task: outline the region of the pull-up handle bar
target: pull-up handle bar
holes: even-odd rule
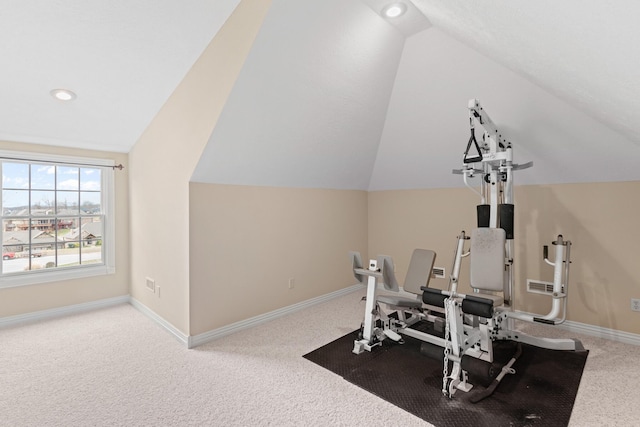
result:
[[[475,137],[475,131],[473,127],[471,127],[471,135],[466,148],[464,155],[463,162],[466,164],[478,162],[482,161],[483,157],[478,143]],[[472,143],[474,144],[477,152],[477,156],[469,157],[469,150],[471,149]]]

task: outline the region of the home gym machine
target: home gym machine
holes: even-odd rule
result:
[[[565,321],[569,276],[571,242],[558,235],[553,244],[555,248],[554,262],[549,260],[547,245],[543,251],[543,260],[554,268],[553,283],[544,293],[552,298],[552,308],[547,315],[534,315],[513,311],[514,208],[513,191],[513,172],[533,166],[531,162],[521,165],[514,164],[512,145],[503,139],[497,128],[476,99],[468,103],[471,133],[463,159],[463,168],[453,172],[462,175],[464,184],[481,198],[477,209],[477,226],[468,236],[463,230],[458,237],[448,291],[428,287],[435,255],[433,251],[417,249],[413,253],[404,285],[405,295],[392,295],[399,290],[395,277],[392,259],[386,255],[371,261],[367,269],[363,268],[359,253],[351,253],[354,275],[363,283],[367,281],[365,317],[360,335],[354,344],[353,353],[368,351],[388,338],[401,343],[403,334],[423,341],[421,352],[444,361],[442,393],[451,398],[457,390],[471,391],[470,375],[488,387],[469,399],[476,402],[490,395],[505,375],[515,373],[512,366],[521,353],[521,343],[557,350],[583,350],[582,343],[573,339],[553,339],[530,336],[514,329],[515,320],[557,325]],[[462,294],[458,288],[462,258],[470,258],[469,266],[471,294]],[[434,325],[428,333],[415,327],[423,320]],[[376,295],[377,283],[382,283],[390,295]],[[480,142],[475,136],[476,121],[484,129]],[[480,177],[480,190],[469,183],[473,177]],[[388,315],[380,306],[387,306],[396,315]],[[470,250],[465,250],[466,242],[470,242]]]

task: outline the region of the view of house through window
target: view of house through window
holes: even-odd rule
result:
[[[2,275],[46,269],[56,269],[104,264],[104,248],[103,243],[104,221],[102,168],[8,160],[3,160],[1,164],[2,174]]]

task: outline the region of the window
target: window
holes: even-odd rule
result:
[[[2,261],[0,265],[0,288],[112,273],[114,269],[113,184],[114,164],[111,160],[92,159],[0,151],[0,168],[2,172],[2,190],[0,234],[2,238]]]

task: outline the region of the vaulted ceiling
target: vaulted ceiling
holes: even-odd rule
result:
[[[460,186],[451,169],[459,167],[469,134],[467,100],[477,97],[508,140],[514,142],[516,162],[534,161],[534,168],[518,173],[517,183],[536,183],[638,180],[640,175],[634,163],[640,156],[640,82],[636,76],[640,58],[636,52],[640,37],[635,17],[640,16],[640,3],[630,1],[606,2],[566,0],[468,2],[464,0],[402,0],[408,11],[395,21],[379,14],[388,3],[382,0],[274,0],[192,179],[199,182],[375,190],[386,189]],[[9,2],[0,15],[5,41],[0,48],[4,66],[0,67],[0,139],[117,151],[128,151],[238,3],[234,0],[175,2],[164,0],[134,2],[60,1]],[[49,90],[60,87],[74,89],[79,97],[67,105],[50,97]]]
[[[0,48],[0,140],[6,140],[122,152],[128,152],[234,9],[240,0],[191,0],[183,3],[170,0],[28,0],[2,0],[0,4],[0,26],[2,37]],[[72,90],[78,95],[76,100],[66,104],[51,97],[50,91],[59,88]]]

